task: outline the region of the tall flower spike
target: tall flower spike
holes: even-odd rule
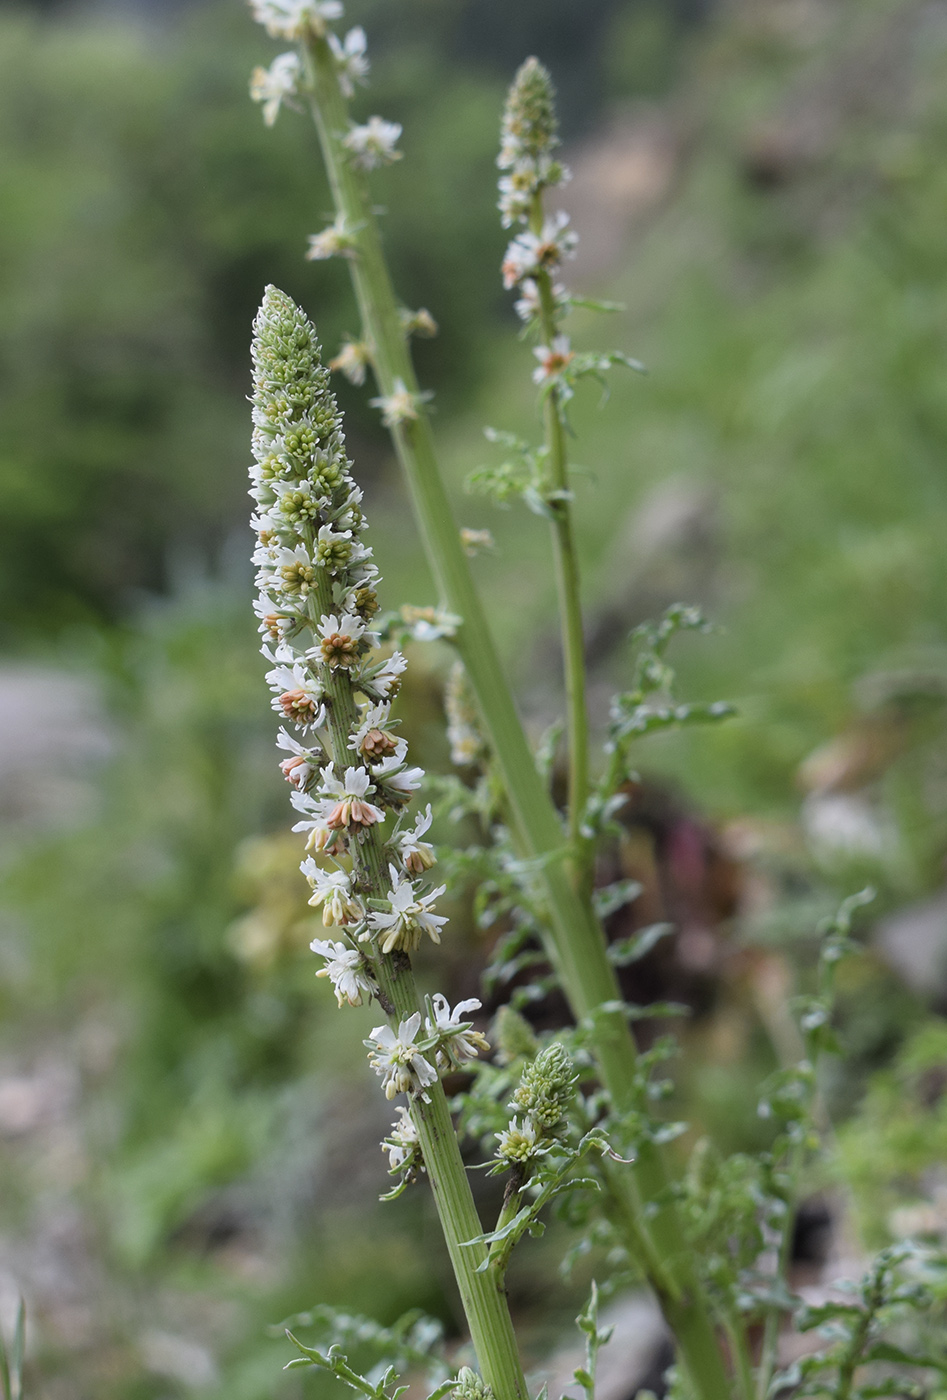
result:
[[[486,1260],[485,1247],[462,1248],[481,1229],[437,1066],[468,1057],[480,1048],[478,1033],[461,1018],[466,1008],[431,999],[432,1035],[422,1023],[422,1010],[407,955],[426,937],[437,943],[446,920],[431,907],[443,890],[414,885],[407,871],[428,867],[433,854],[422,840],[428,814],[408,833],[386,819],[408,805],[422,773],[406,766],[407,742],[391,733],[389,707],[407,662],[399,652],[381,660],[372,654],[379,638],[368,629],[378,605],[371,551],[363,542],[362,495],[350,474],[339,417],[311,323],[288,297],[270,287],[254,324],[254,458],[251,493],[256,502],[258,614],[278,707],[294,724],[307,726],[305,748],[288,732],[281,741],[290,756],[291,798],[314,858],[303,865],[326,929],[339,929],[340,937],[316,938],[311,945],[341,1007],[374,997],[390,1019],[365,1042],[389,1100],[404,1092],[412,1103],[386,1145],[403,1184],[423,1166],[437,1185],[437,1201],[478,1358],[488,1380],[505,1400],[528,1400],[509,1313],[496,1281],[477,1271]]]

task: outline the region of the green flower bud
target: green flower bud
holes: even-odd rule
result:
[[[454,1400],[493,1400],[493,1391],[474,1370],[464,1367],[459,1370],[454,1388],[451,1393]]]
[[[354,601],[356,613],[366,622],[370,622],[372,618],[379,610],[380,606],[377,595],[374,589],[370,587],[363,587],[356,590]]]
[[[559,144],[557,133],[558,126],[554,104],[555,91],[548,70],[534,57],[530,57],[519,68],[509,91],[503,116],[501,156],[499,162],[502,168],[508,168],[525,159],[537,163]]]
[[[568,1052],[560,1042],[552,1042],[524,1070],[520,1084],[514,1094],[511,1107],[523,1113],[543,1132],[549,1133],[558,1127],[568,1104],[573,1095],[578,1076]]]
[[[508,1005],[502,1005],[497,1013],[492,1030],[493,1039],[498,1051],[496,1058],[502,1064],[507,1064],[520,1057],[534,1057],[539,1048],[539,1043],[530,1025],[518,1012]]]

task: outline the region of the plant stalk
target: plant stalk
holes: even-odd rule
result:
[[[554,384],[546,390],[543,410],[547,455],[548,487],[558,495],[549,503],[553,516],[551,526],[561,632],[567,706],[568,773],[568,823],[574,875],[578,892],[588,900],[593,886],[592,846],[583,829],[589,790],[589,731],[586,691],[585,652],[578,559],[570,505],[566,432],[560,388]],[[558,331],[552,280],[548,271],[542,268],[535,279],[539,291],[541,328],[544,343],[551,348]],[[542,194],[536,193],[529,225],[534,233],[540,234],[543,223]]]
[[[486,1245],[465,1245],[483,1233],[440,1078],[426,1089],[426,1098],[413,1098],[410,1108],[471,1337],[483,1377],[498,1400],[529,1400],[503,1284],[492,1270],[476,1273],[487,1254]],[[423,1013],[408,955],[398,951],[391,955],[379,955],[370,960],[393,1028],[416,1012]],[[352,687],[336,683],[327,694],[327,723],[332,757],[341,770],[349,759],[348,737],[357,723],[357,710]],[[389,883],[383,840],[373,826],[353,845],[355,873],[365,890],[382,897]],[[331,596],[327,581],[321,580],[315,610],[320,616],[331,608]]]
[[[592,1021],[592,1037],[602,1079],[617,1112],[633,1106],[637,1053],[625,1015],[618,1006],[622,995],[606,953],[603,931],[589,903],[578,896],[562,859],[567,853],[561,822],[536,768],[490,634],[437,463],[429,421],[423,414],[392,429],[395,449],[406,478],[425,549],[445,605],[462,618],[455,644],[468,673],[504,784],[518,844],[526,855],[535,859],[545,890],[550,932],[545,945],[578,1021]],[[302,48],[312,98],[311,106],[336,207],[354,233],[355,251],[349,262],[356,298],[381,395],[391,395],[399,379],[410,393],[419,392],[365,179],[348,161],[341,140],[348,128],[348,114],[331,51],[325,38],[311,37]],[[647,1142],[641,1146],[625,1190],[630,1210],[649,1212],[647,1227],[655,1250],[680,1284],[680,1301],[674,1301],[658,1286],[657,1291],[696,1396],[701,1400],[730,1400],[730,1387],[710,1316],[687,1254],[663,1159],[657,1147]]]

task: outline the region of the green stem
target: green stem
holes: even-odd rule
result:
[[[470,1188],[441,1081],[427,1089],[428,1102],[418,1098],[411,1104],[411,1115],[418,1131],[421,1150],[481,1372],[498,1400],[528,1400],[528,1394],[502,1281],[492,1269],[476,1272],[487,1256],[487,1246],[467,1244],[483,1232]],[[378,959],[381,988],[395,1009],[395,1023],[419,1010],[417,992],[407,956]]]
[[[486,1257],[485,1245],[464,1245],[483,1233],[440,1078],[426,1090],[426,1097],[412,1100],[411,1115],[418,1132],[422,1156],[431,1185],[441,1225],[482,1376],[498,1400],[529,1400],[505,1293],[493,1270],[476,1273]],[[372,959],[372,967],[395,1032],[400,1022],[417,1012],[423,1014],[409,958],[402,951]],[[326,667],[321,668],[326,686],[327,725],[331,755],[341,772],[352,757],[347,740],[357,724],[357,708],[352,685]],[[383,898],[390,885],[384,843],[376,826],[351,841],[356,880],[364,893]],[[319,616],[331,609],[331,594],[327,579],[321,579],[314,600],[314,613]]]
[[[545,391],[544,418],[549,488],[558,494],[550,504],[553,515],[551,523],[567,698],[569,783],[568,794],[569,835],[577,887],[586,898],[591,892],[593,876],[591,843],[583,832],[589,789],[589,730],[586,697],[585,653],[578,560],[570,505],[565,422],[560,388],[553,386]],[[545,268],[536,277],[540,303],[540,321],[543,340],[550,349],[559,329],[552,280]],[[539,235],[543,225],[542,196],[536,193],[529,225]]]
[[[777,1282],[786,1279],[791,1254],[795,1213],[794,1190],[797,1184],[805,1152],[804,1147],[794,1144],[785,1169],[790,1185],[790,1192],[786,1200],[786,1213],[782,1222],[774,1277]],[[757,1375],[756,1400],[766,1400],[778,1360],[778,1343],[781,1320],[785,1309],[780,1303],[767,1304]]]
[[[839,1361],[837,1383],[833,1400],[850,1400],[856,1370],[861,1362],[871,1335],[871,1330],[876,1317],[884,1302],[885,1269],[876,1267],[867,1294],[864,1298],[865,1308]]]
[[[471,682],[509,800],[515,836],[522,851],[536,859],[545,888],[549,931],[546,946],[577,1020],[593,1019],[592,1037],[603,1082],[618,1112],[632,1107],[637,1051],[622,1010],[602,1011],[603,1003],[619,1003],[622,995],[607,956],[603,932],[588,901],[580,899],[564,866],[565,840],[558,815],[535,766],[478,597],[436,459],[430,424],[423,414],[392,429],[396,451],[407,480],[424,547],[446,606],[463,619],[455,642]],[[412,394],[418,388],[365,179],[347,159],[341,140],[348,128],[348,115],[331,51],[325,39],[312,39],[303,47],[313,114],[337,210],[355,233],[355,256],[349,259],[355,293],[380,392],[389,396],[399,379]],[[643,1202],[649,1213],[648,1228],[655,1251],[677,1277],[682,1301],[673,1305],[658,1291],[698,1400],[730,1400],[730,1387],[708,1309],[698,1287],[669,1189],[669,1178],[659,1149],[645,1142],[631,1171],[635,1180],[624,1187],[633,1211]]]
[[[735,1377],[739,1387],[739,1393],[743,1400],[754,1400],[755,1390],[753,1378],[753,1372],[745,1330],[739,1317],[734,1315],[728,1315],[723,1322],[734,1363]]]

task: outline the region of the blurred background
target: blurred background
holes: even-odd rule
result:
[[[366,25],[373,68],[356,110],[402,122],[405,160],[376,178],[386,238],[404,304],[430,308],[441,336],[416,348],[462,525],[493,531],[497,547],[474,563],[534,738],[557,718],[559,667],[545,523],[464,491],[469,472],[497,458],[483,425],[538,435],[530,357],[497,272],[506,240],[494,208],[499,111],[512,71],[531,52],[548,64],[559,88],[565,157],[575,176],[562,198],[583,238],[569,283],[625,310],[572,315],[577,346],[623,349],[650,370],[577,395],[575,455],[596,719],[629,672],[629,629],[677,600],[700,604],[719,630],[680,642],[674,654],[686,698],[735,700],[740,719],[643,745],[616,866],[645,885],[623,928],[669,917],[678,931],[633,972],[629,995],[688,1001],[674,1112],[733,1151],[763,1144],[754,1087],[795,1046],[786,1001],[811,972],[818,919],[868,881],[878,889],[861,954],[844,972],[840,1021],[848,1058],[831,1076],[842,1172],[869,1245],[909,1228],[947,1234],[947,882],[947,479],[947,162],[947,3],[935,0],[349,0],[345,22]],[[423,1191],[381,1208],[387,1111],[359,1058],[372,1011],[340,1017],[306,950],[312,934],[252,618],[247,485],[250,321],[268,281],[306,306],[330,351],[356,326],[345,268],[302,260],[330,205],[310,124],[287,110],[268,131],[246,95],[249,70],[279,51],[236,0],[131,0],[94,6],[46,2],[0,6],[0,1008],[0,1324],[8,1329],[19,1292],[30,1308],[30,1400],[284,1400],[323,1393],[316,1378],[285,1375],[279,1319],[327,1300],[389,1321],[422,1306],[456,1337],[459,1313]],[[435,601],[387,442],[360,390],[339,385],[388,605]],[[533,1362],[543,1359],[584,1293],[594,1263],[556,1281],[564,1230],[526,1248],[511,1289]],[[448,771],[440,695],[449,655],[417,648],[401,708],[421,762]],[[475,994],[487,947],[458,894],[446,975],[455,993]]]

